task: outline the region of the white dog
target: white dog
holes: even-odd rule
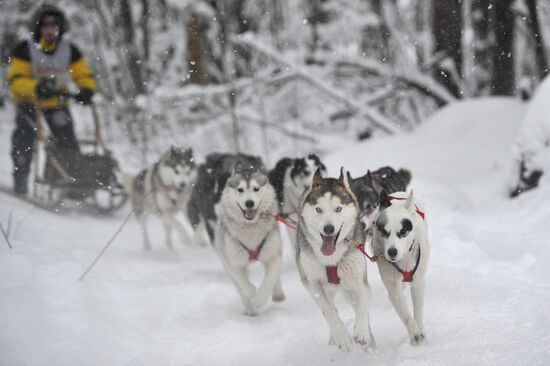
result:
[[[298,226],[296,260],[302,283],[321,310],[330,328],[330,344],[334,344],[347,353],[353,349],[353,341],[360,344],[367,350],[375,348],[375,341],[370,329],[369,318],[369,309],[370,293],[364,256],[356,247],[348,245],[348,240],[364,243],[365,235],[359,220],[359,211],[357,202],[349,186],[346,173],[342,167],[340,179],[329,178],[323,179],[318,169],[314,175],[312,185],[304,193],[301,200],[301,215]],[[334,303],[334,296],[340,288],[353,306],[356,314],[354,333],[352,339],[339,315]]]
[[[389,298],[397,313],[407,328],[411,344],[415,345],[423,342],[425,335],[423,320],[423,313],[425,278],[429,256],[429,247],[427,226],[424,210],[421,204],[413,197],[413,193],[397,192],[389,196],[382,190],[380,198],[380,211],[375,221],[373,233],[373,249],[378,258],[378,267],[383,282],[388,291]],[[411,294],[413,305],[414,319],[410,314],[403,291],[409,283],[411,287]]]
[[[279,233],[273,216],[277,211],[277,203],[274,190],[264,172],[249,167],[237,162],[223,189],[220,202],[216,206],[216,215],[218,219],[214,242],[215,248],[223,263],[226,271],[235,284],[243,303],[246,315],[252,316],[257,315],[257,310],[267,303],[270,296],[274,302],[284,301],[285,297],[281,284],[280,274],[282,259],[282,248]],[[250,280],[247,271],[249,264],[257,260],[265,266],[265,277],[257,290]]]

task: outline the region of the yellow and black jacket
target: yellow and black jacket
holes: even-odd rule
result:
[[[67,88],[68,79],[72,79],[79,89],[88,89],[95,91],[96,83],[89,67],[78,48],[71,43],[62,39],[54,45],[47,45],[42,38],[38,44],[28,40],[20,42],[14,49],[8,74],[8,79],[14,103],[32,103],[43,109],[48,109],[67,106],[67,100],[59,97],[38,101],[35,93],[38,80],[41,76],[54,76],[61,81],[58,85],[60,89]]]

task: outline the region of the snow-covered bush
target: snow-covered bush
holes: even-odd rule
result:
[[[522,123],[514,149],[514,175],[510,187],[510,195],[514,197],[527,190],[531,189],[548,180],[548,170],[550,167],[550,77],[547,77],[540,85],[529,105],[527,112]]]

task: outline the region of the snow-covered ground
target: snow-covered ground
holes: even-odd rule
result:
[[[513,200],[507,199],[506,182],[513,145],[526,107],[515,100],[502,98],[458,103],[443,110],[411,135],[385,138],[349,145],[324,158],[334,175],[342,164],[355,175],[386,165],[409,168],[413,174],[412,189],[425,204],[433,252],[427,279],[425,321],[428,343],[418,347],[409,346],[405,328],[390,305],[375,265],[368,266],[372,290],[371,325],[379,350],[374,354],[363,353],[357,346],[350,355],[327,345],[328,328],[319,311],[302,286],[287,242],[283,274],[287,302],[267,305],[254,319],[243,315],[240,300],[211,249],[192,249],[181,245],[171,252],[164,246],[162,226],[155,224],[152,233],[156,243],[152,252],[144,252],[137,223],[131,220],[106,254],[83,282],[76,281],[128,214],[128,206],[110,218],[98,218],[82,213],[47,213],[0,192],[0,220],[4,227],[11,218],[10,238],[14,247],[11,251],[0,237],[0,365],[294,365],[303,364],[326,365],[550,365],[550,224],[549,186],[528,192]],[[11,113],[2,111],[0,131],[0,183],[10,184],[9,142]],[[344,320],[351,329],[353,312],[340,300]],[[255,278],[261,274],[258,266],[253,268]]]

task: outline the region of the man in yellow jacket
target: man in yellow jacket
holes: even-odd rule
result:
[[[63,35],[69,28],[62,10],[50,5],[42,5],[33,16],[30,27],[32,38],[18,43],[13,52],[8,77],[13,99],[16,105],[16,127],[12,137],[12,149],[14,188],[15,194],[26,195],[28,187],[27,178],[29,174],[33,151],[36,127],[37,108],[41,109],[52,134],[57,148],[68,154],[79,154],[79,148],[74,130],[72,118],[68,108],[68,100],[60,95],[68,90],[68,86],[72,79],[78,89],[74,99],[82,104],[90,104],[96,88],[96,83],[89,67],[77,47],[68,40],[63,39]]]

